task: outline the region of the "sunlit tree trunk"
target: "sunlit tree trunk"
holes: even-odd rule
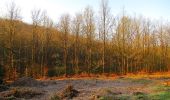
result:
[[[84,18],[83,22],[85,22],[83,24],[84,32],[86,40],[86,47],[87,45],[86,50],[87,58],[86,56],[88,71],[86,72],[90,73],[90,69],[92,66],[92,43],[94,36],[95,28],[94,13],[92,9],[93,8],[87,7],[84,12],[83,20]]]
[[[17,75],[16,70],[16,66],[14,64],[14,60],[15,62],[14,57],[14,52],[15,38],[17,31],[17,20],[20,20],[20,9],[18,8],[17,7],[15,3],[13,2],[8,6],[7,11],[7,18],[6,22],[7,22],[5,25],[6,31],[7,29],[8,39],[8,44],[7,48],[9,48],[9,69],[8,71],[9,75],[9,79],[15,79]]]
[[[39,29],[38,28],[41,23],[41,10],[39,9],[37,10],[32,10],[31,14],[32,20],[32,25],[33,23],[32,28],[32,45],[31,43],[32,47],[31,60],[31,70],[30,74],[32,77],[36,77],[36,73],[37,74],[34,69],[37,69],[35,68],[34,68],[36,63],[37,63],[37,62],[39,58],[39,54],[38,56],[39,50],[39,39],[38,41],[39,35],[38,36],[39,32]]]
[[[64,54],[63,55],[63,65],[65,69],[65,75],[67,78],[68,72],[69,69],[67,67],[67,58],[68,54],[67,56],[68,52],[68,35],[70,31],[70,16],[67,14],[63,15],[62,14],[59,24],[60,31],[63,33],[61,33],[62,35],[63,49]]]
[[[99,15],[100,15],[99,22],[99,27],[100,29],[99,30],[101,34],[101,40],[103,41],[102,46],[103,44],[102,49],[102,61],[103,65],[102,63],[103,70],[103,73],[105,73],[105,58],[106,46],[106,42],[108,34],[110,30],[110,27],[112,23],[110,22],[112,22],[111,19],[110,9],[108,5],[108,1],[106,0],[101,0],[100,10]]]
[[[82,25],[83,21],[82,18],[82,14],[79,13],[78,12],[73,20],[73,24],[72,22],[73,26],[73,27],[72,31],[74,35],[75,33],[74,37],[75,35],[74,44],[74,66],[75,68],[74,69],[76,74],[78,74],[80,70],[79,65],[79,49],[80,45],[79,47],[80,43],[79,44],[80,40],[80,34],[82,31]]]

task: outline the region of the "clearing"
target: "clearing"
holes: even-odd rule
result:
[[[130,77],[126,76],[128,77],[122,76],[124,77],[119,77],[113,78],[109,77],[97,78],[69,78],[54,80],[47,79],[45,80],[35,80],[31,78],[27,77],[24,77],[19,79],[15,81],[7,87],[5,87],[1,86],[0,99],[5,100],[26,100],[69,100],[67,99],[76,100],[170,100],[170,77],[161,76],[161,77]]]

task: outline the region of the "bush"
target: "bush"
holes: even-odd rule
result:
[[[56,76],[60,76],[65,74],[65,68],[63,67],[54,67],[56,68],[52,68],[48,70],[48,76],[51,77]]]
[[[51,97],[50,96],[50,100],[61,100],[60,97],[56,94]]]
[[[50,69],[52,70],[48,70],[48,76],[51,77],[56,76],[56,70]]]

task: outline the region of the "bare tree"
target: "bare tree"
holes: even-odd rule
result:
[[[87,54],[86,61],[88,68],[88,73],[90,73],[90,69],[92,66],[92,42],[94,38],[95,34],[95,26],[94,13],[93,9],[89,6],[87,7],[86,7],[84,11],[83,18],[84,19],[83,22],[83,28],[86,40],[86,46],[87,44],[86,51],[87,51],[86,54]]]
[[[15,37],[17,33],[17,21],[21,19],[20,12],[19,6],[18,8],[14,2],[13,2],[9,4],[7,8],[7,18],[6,16],[7,20],[5,26],[6,31],[8,40],[8,47],[6,48],[9,48],[9,66],[10,66],[9,70],[8,70],[10,74],[14,74],[12,75],[15,80],[16,76],[16,66],[14,64],[14,49],[15,41]],[[11,77],[9,74],[9,79],[11,79]]]
[[[39,51],[38,53],[39,42],[38,37],[39,37],[38,33],[39,35],[39,25],[40,25],[42,20],[41,17],[41,11],[39,8],[38,10],[34,9],[34,11],[33,9],[31,13],[32,23],[32,49],[31,62],[32,66],[31,71],[31,75],[35,76],[36,73],[33,71],[33,67],[35,63],[36,65],[36,61],[38,60],[38,55]]]
[[[67,78],[68,72],[67,63],[68,49],[68,35],[70,32],[70,16],[67,14],[63,15],[62,15],[59,23],[59,27],[61,32],[62,32],[62,36],[63,48],[64,53],[63,56],[63,62],[65,70],[65,75]]]
[[[79,66],[79,50],[80,42],[79,44],[80,40],[80,35],[82,31],[82,25],[83,21],[82,18],[82,14],[78,13],[77,13],[73,21],[72,31],[75,35],[74,46],[74,58],[75,72],[78,73],[80,69]]]
[[[103,43],[102,57],[103,69],[103,73],[105,73],[105,49],[107,37],[109,33],[112,20],[111,22],[111,20],[110,9],[108,5],[108,0],[101,0],[100,10],[99,15],[100,15],[99,22],[99,28],[100,38],[102,39]]]
[[[44,77],[46,75],[45,70],[46,69],[48,68],[44,68],[48,66],[48,61],[50,53],[50,46],[52,37],[52,33],[51,29],[53,28],[53,22],[52,21],[48,16],[46,11],[44,11],[42,15],[42,19],[43,23],[42,23],[44,27],[44,32],[43,37],[44,37],[42,41],[42,52],[43,50],[41,61],[41,72]]]
[[[166,26],[163,26],[161,23],[158,28],[158,37],[160,44],[160,51],[159,49],[160,53],[160,62],[159,60],[160,64],[159,63],[160,67],[159,65],[159,71],[162,72],[167,71],[168,67],[167,66],[168,52],[167,54],[168,50],[168,32]]]

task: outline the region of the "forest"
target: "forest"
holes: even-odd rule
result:
[[[34,9],[30,12],[31,16],[32,22],[28,23],[22,21],[21,9],[13,2],[7,6],[6,14],[4,16],[0,16],[0,77],[4,80],[14,80],[21,77],[26,76],[35,78],[50,77],[68,76],[84,74],[90,75],[95,74],[93,75],[103,74],[108,75],[112,74],[119,75],[125,75],[129,73],[150,73],[161,72],[161,73],[170,71],[170,28],[169,21],[161,20],[153,20],[140,16],[130,16],[123,8],[119,15],[114,15],[108,4],[105,0],[103,0],[99,5],[98,13],[90,6],[88,6],[81,11],[76,13],[75,15],[63,14],[57,22],[55,22],[48,16],[47,11],[39,9]]]

